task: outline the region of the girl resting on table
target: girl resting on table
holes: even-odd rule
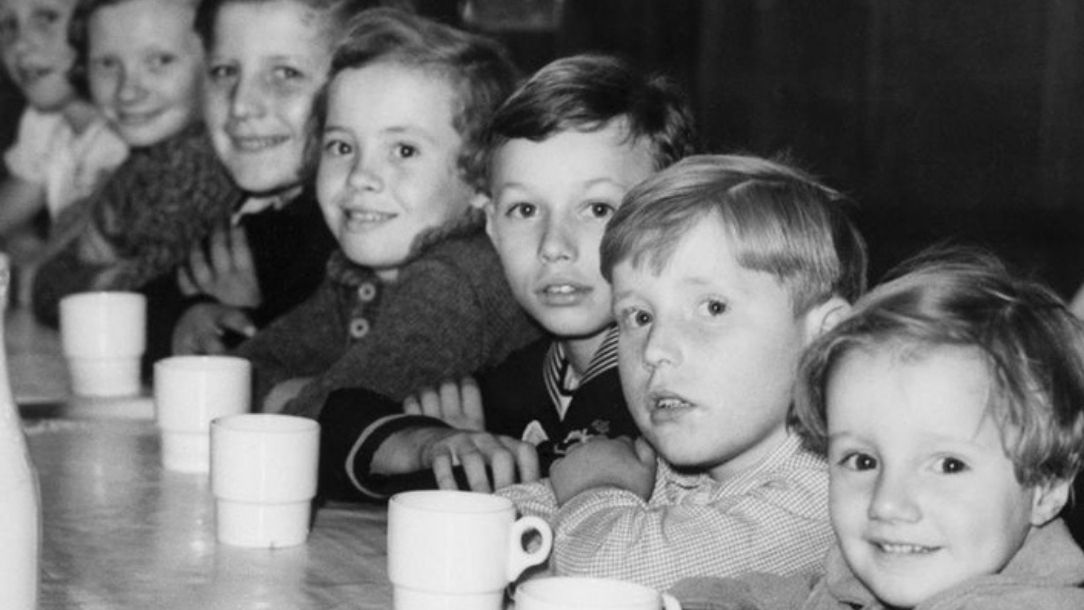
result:
[[[246,337],[303,301],[320,284],[328,256],[337,245],[323,218],[309,179],[306,153],[315,140],[312,112],[313,99],[325,83],[334,44],[352,15],[371,3],[354,0],[204,0],[197,11],[196,26],[209,55],[204,95],[204,119],[216,152],[236,184],[245,192],[231,222],[222,222],[205,242],[194,245],[177,278],[192,301],[172,330],[173,353],[221,353],[233,346],[226,337]]]
[[[256,386],[255,401],[264,408],[316,417],[330,390],[359,385],[398,400],[421,387],[463,375],[497,361],[537,336],[537,331],[511,295],[495,253],[483,230],[480,193],[473,185],[478,172],[476,154],[483,123],[514,86],[514,70],[501,47],[489,40],[401,11],[374,8],[359,15],[335,53],[326,93],[316,105],[322,137],[316,192],[325,218],[340,247],[329,260],[325,280],[310,299],[241,346],[237,352],[253,361]]]
[[[68,23],[77,0],[1,0],[0,5],[0,54],[5,72],[27,103],[20,119],[16,140],[3,156],[8,175],[0,185],[0,239],[18,267],[27,272],[37,264],[44,242],[33,222],[42,210],[47,210],[50,222],[70,203],[89,195],[97,184],[127,157],[129,147],[111,129],[98,110],[78,89],[69,76],[77,54],[67,39]],[[18,296],[24,299],[26,290],[20,290]]]
[[[88,0],[79,5],[73,18],[72,35],[95,102],[132,149],[130,157],[91,197],[69,208],[60,218],[50,244],[50,254],[35,277],[32,302],[38,319],[56,325],[58,302],[64,295],[87,290],[143,290],[151,299],[149,327],[155,329],[154,317],[164,309],[163,304],[181,300],[170,272],[187,257],[191,244],[208,235],[216,224],[227,218],[238,193],[215,156],[199,116],[199,88],[204,66],[202,49],[194,29],[195,0]],[[166,274],[170,283],[163,290],[153,282]]]

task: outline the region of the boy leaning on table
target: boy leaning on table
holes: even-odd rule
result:
[[[817,572],[831,538],[827,504],[827,469],[823,458],[805,449],[787,423],[799,357],[804,347],[843,316],[865,287],[866,247],[844,212],[844,198],[793,167],[760,158],[722,155],[689,157],[633,188],[606,230],[601,247],[602,273],[611,280],[619,332],[619,373],[631,413],[643,435],[641,439],[593,439],[574,448],[550,468],[550,480],[508,487],[497,493],[514,500],[521,511],[549,518],[555,534],[552,567],[560,574],[603,576],[633,581],[661,589],[692,575],[726,576],[754,570],[787,574]]]
[[[680,92],[667,79],[641,73],[617,58],[587,54],[556,60],[533,75],[497,110],[487,129],[487,229],[515,298],[550,335],[511,355],[505,362],[479,376],[477,385],[470,379],[421,393],[408,415],[401,404],[356,388],[333,393],[322,410],[322,488],[332,498],[379,499],[408,487],[457,487],[452,462],[463,486],[483,492],[521,480],[535,480],[567,446],[589,436],[637,433],[624,402],[616,370],[616,332],[613,326],[609,286],[599,272],[598,249],[603,230],[629,188],[692,150],[693,131],[689,110]]]

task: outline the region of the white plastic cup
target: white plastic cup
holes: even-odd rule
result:
[[[398,493],[389,502],[388,529],[388,575],[394,587],[394,610],[500,610],[503,605],[503,590],[527,568],[545,561],[552,547],[552,531],[544,520],[531,516],[517,519],[513,503],[505,498],[488,494],[457,491],[430,490]],[[524,547],[525,536],[532,531],[541,539],[541,544],[529,550]]]
[[[135,395],[141,392],[140,361],[146,347],[146,298],[137,292],[79,292],[62,298],[59,305],[62,350],[68,363],[73,393],[82,396],[110,397]]]
[[[518,586],[515,595],[515,610],[661,610],[681,610],[681,604],[672,596],[636,583],[610,579],[585,577],[543,577],[526,582]]]
[[[310,528],[312,501],[316,493],[320,427],[316,421],[308,418],[277,414],[251,413],[220,417],[211,423],[211,485],[216,505],[216,538],[223,544],[253,548],[279,548],[299,545],[306,541]]]
[[[251,363],[246,359],[227,356],[174,356],[157,361],[154,367],[154,396],[156,420],[160,430],[162,463],[166,469],[187,472],[207,472],[210,467],[210,431],[211,421],[221,416],[246,413],[250,410],[251,396]]]

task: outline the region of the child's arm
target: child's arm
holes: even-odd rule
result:
[[[628,438],[610,439],[597,437],[574,446],[565,457],[554,462],[550,470],[550,479],[558,505],[562,506],[576,495],[593,488],[610,487],[629,491],[645,501],[649,499],[654,486],[656,471],[656,456],[654,451],[643,438],[633,440]]]
[[[262,405],[272,390],[281,383],[301,377],[312,377],[322,373],[340,358],[347,340],[343,335],[345,326],[338,310],[338,298],[331,283],[325,280],[310,298],[257,333],[234,350],[234,354],[248,359],[252,362],[254,383],[253,400],[254,408]]]
[[[321,454],[321,483],[324,493],[339,499],[359,495],[364,499],[383,499],[390,493],[389,486],[410,478],[421,486],[488,492],[515,482],[538,480],[537,453],[532,445],[502,435],[455,430],[439,419],[423,415],[404,413],[398,402],[361,388],[349,388],[332,392],[320,416],[322,427]]]
[[[819,566],[832,537],[827,510],[827,475],[822,463],[809,457],[798,462],[794,458],[770,472],[725,483],[712,482],[705,477],[681,477],[662,467],[650,503],[630,491],[614,488],[593,488],[572,498],[559,511],[554,522],[555,540],[553,562],[560,573],[586,574],[632,580],[664,589],[679,579],[693,575],[731,576],[750,571],[783,573],[810,572]]]
[[[25,225],[45,206],[45,189],[42,184],[28,181],[11,174],[0,185],[0,237],[6,238],[15,230]]]

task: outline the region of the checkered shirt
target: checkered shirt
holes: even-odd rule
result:
[[[801,448],[799,439],[792,435],[759,465],[727,481],[715,481],[705,474],[691,475],[676,472],[660,459],[654,490],[648,503],[627,490],[604,486],[583,492],[559,508],[548,480],[508,487],[498,493],[513,500],[522,513],[537,515],[549,520],[555,533],[552,567],[559,574],[609,577],[637,582],[663,590],[682,578],[697,576],[731,576],[752,571],[786,574],[818,574],[832,537],[827,508],[828,472],[823,459]]]

